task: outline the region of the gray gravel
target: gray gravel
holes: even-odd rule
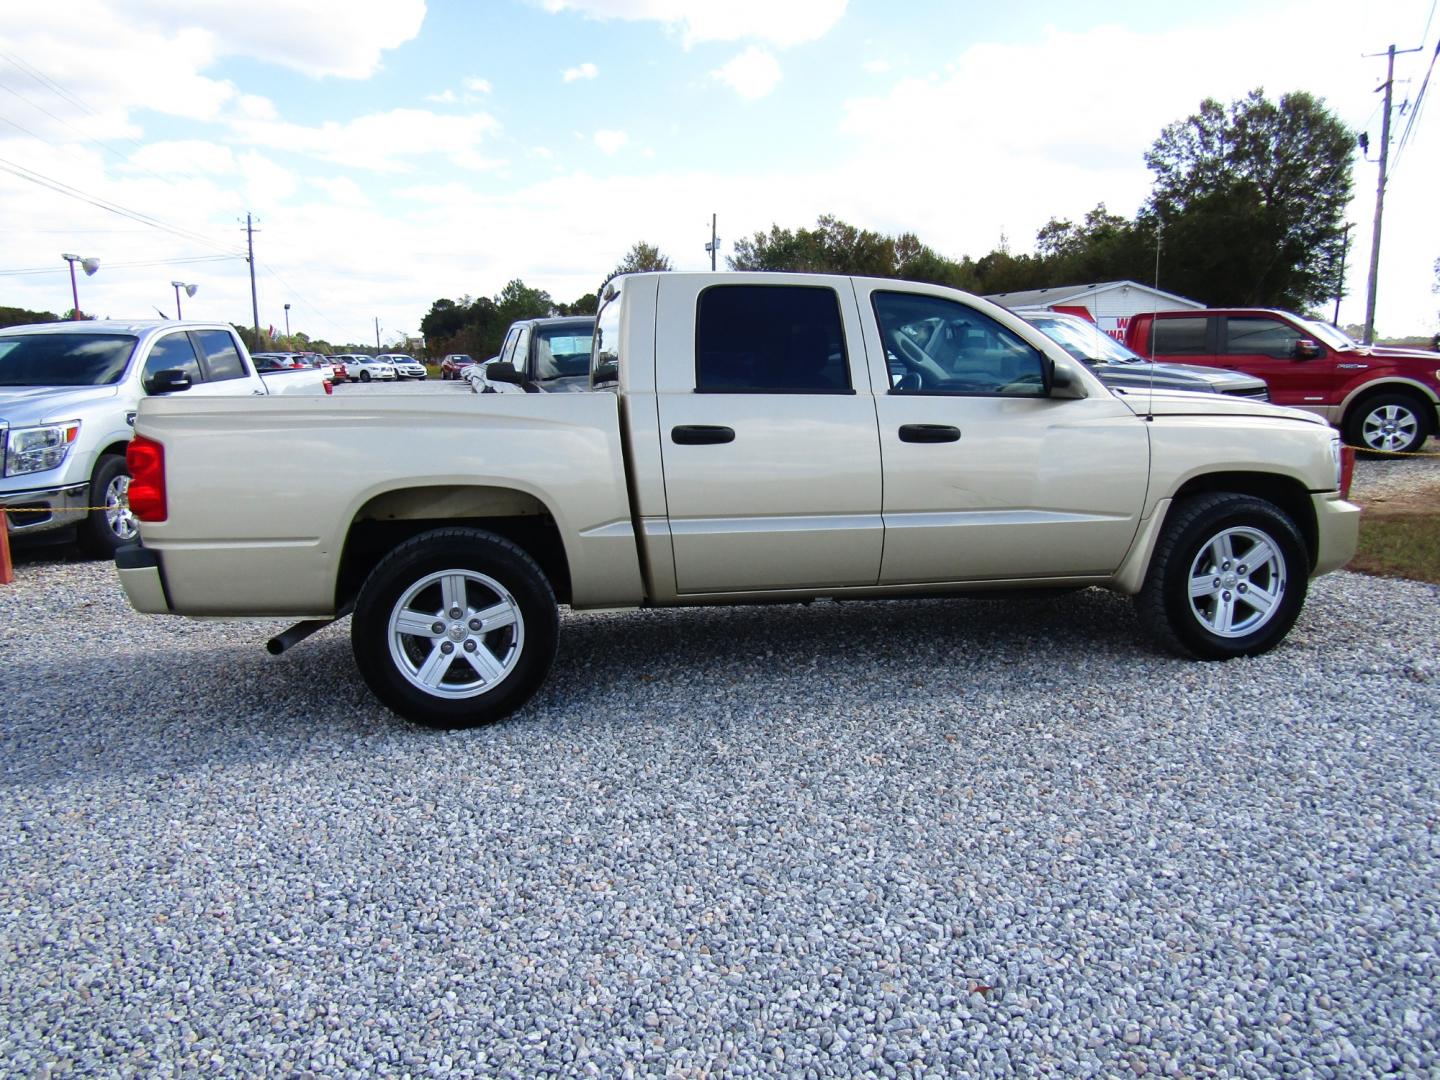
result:
[[[1140,641],[1127,601],[1095,590],[1046,601],[914,602],[565,616],[557,672],[530,708],[496,728],[441,735],[405,726],[371,700],[354,672],[343,623],[278,659],[259,648],[273,624],[217,624],[133,615],[106,564],[67,563],[61,549],[24,558],[18,583],[0,593],[0,1074],[464,1075],[1329,1076],[1440,1072],[1437,785],[1440,774],[1440,588],[1340,573],[1320,579],[1290,641],[1266,658],[1204,666],[1157,656]]]

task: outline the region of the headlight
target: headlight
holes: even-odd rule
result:
[[[51,470],[63,464],[78,434],[80,422],[76,420],[59,424],[11,429],[7,436],[4,473],[7,477]]]

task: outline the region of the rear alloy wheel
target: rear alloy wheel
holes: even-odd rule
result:
[[[1398,453],[1417,452],[1430,433],[1424,406],[1418,399],[1403,393],[1376,395],[1364,401],[1353,411],[1346,426],[1346,441],[1363,451]]]
[[[367,383],[371,381],[372,377],[369,371],[361,370],[359,377],[360,381]]]
[[[541,570],[525,552],[509,541],[478,529],[450,528],[424,533],[399,546],[378,564],[360,591],[352,624],[352,648],[363,678],[381,700],[400,715],[426,726],[449,728],[468,727],[501,719],[525,703],[543,681],[555,653],[558,625],[554,595]]]
[[[1173,508],[1154,554],[1144,586],[1135,601],[1141,621],[1170,651],[1207,660],[1260,654],[1274,647],[1287,635],[1301,609],[1307,589],[1309,567],[1304,545],[1292,521],[1277,506],[1258,498],[1238,494],[1218,493],[1194,497]]]
[[[88,554],[98,558],[111,558],[119,547],[134,542],[138,536],[138,523],[129,506],[128,497],[130,478],[123,458],[113,454],[100,457],[88,488],[90,510],[80,527],[78,538],[81,547]]]

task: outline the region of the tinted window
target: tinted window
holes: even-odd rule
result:
[[[0,336],[0,386],[88,386],[113,384],[121,378],[136,343],[133,336],[69,333]]]
[[[1295,344],[1302,336],[1299,331],[1275,319],[1259,317],[1232,317],[1227,319],[1227,354],[1261,355],[1276,358],[1287,359],[1296,356]]]
[[[1207,317],[1199,317],[1155,319],[1153,323],[1153,355],[1202,355],[1209,352],[1206,341]]]
[[[205,353],[209,381],[222,381],[246,377],[247,373],[231,334],[220,330],[202,330],[194,333]]]
[[[947,299],[924,295],[875,292],[873,302],[887,356],[892,393],[928,393],[1038,395],[1045,393],[1043,356],[1036,348],[980,311]]]
[[[704,289],[699,298],[696,335],[697,390],[715,392],[845,392],[851,388],[837,295],[830,287],[725,285]]]
[[[145,365],[141,383],[148,389],[150,381],[157,372],[165,370],[181,370],[190,376],[192,383],[201,383],[203,379],[198,359],[187,334],[182,332],[168,335],[159,339],[155,344]]]

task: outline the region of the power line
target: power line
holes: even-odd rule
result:
[[[60,194],[85,202],[98,208],[194,242],[200,243],[234,254],[218,242],[197,232],[169,224],[158,219],[89,193],[4,158],[0,158],[0,169]]]
[[[1410,134],[1416,123],[1424,101],[1431,75],[1434,69],[1437,57],[1440,57],[1440,43],[1437,43],[1436,50],[1432,55],[1430,63],[1420,89],[1406,119],[1406,123],[1396,150],[1396,161],[1392,171],[1398,166],[1400,156],[1409,142]]]

